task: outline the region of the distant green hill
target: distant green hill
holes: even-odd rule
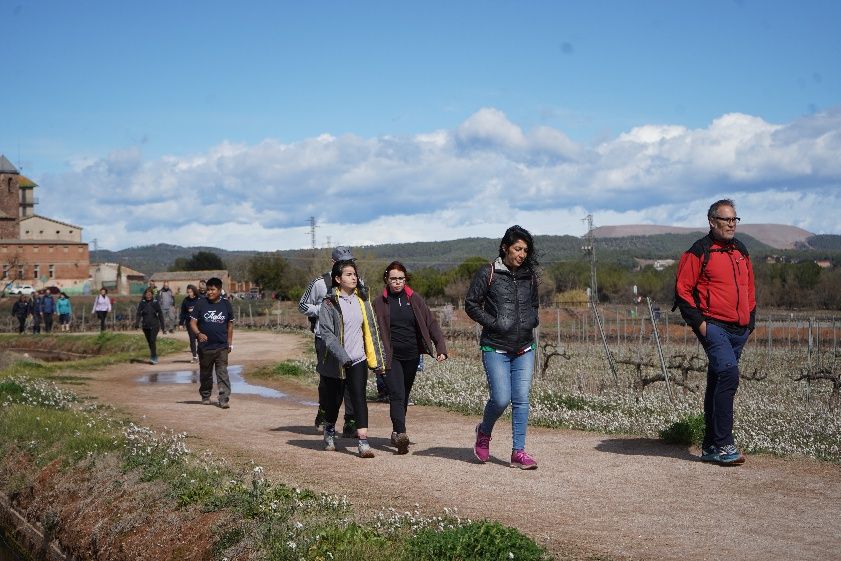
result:
[[[815,235],[806,240],[804,249],[824,250],[835,251],[841,251],[841,235]]]
[[[468,258],[478,256],[489,259],[496,256],[499,240],[486,238],[464,238],[455,240],[374,245],[354,248],[361,261],[399,259],[412,269],[430,267],[443,270],[457,266]],[[244,278],[248,260],[260,251],[231,251],[210,247],[184,247],[168,244],[157,244],[130,248],[118,251],[100,250],[91,252],[91,262],[118,262],[149,275],[155,272],[167,270],[177,258],[187,258],[200,251],[209,251],[219,255],[235,278]],[[666,234],[596,239],[596,254],[598,262],[614,262],[630,267],[634,265],[634,258],[649,259],[677,259],[699,237],[697,233],[682,234]],[[539,251],[539,260],[544,266],[559,262],[587,259],[582,250],[585,240],[572,236],[537,236],[535,241]],[[811,238],[820,249],[810,247],[788,252],[772,248],[746,235],[739,237],[746,244],[753,255],[758,257],[791,253],[803,258],[813,253],[825,257],[827,253],[841,252],[841,236],[816,236]],[[295,267],[308,269],[314,258],[313,250],[284,250],[278,252]]]

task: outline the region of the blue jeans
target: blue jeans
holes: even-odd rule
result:
[[[743,348],[750,334],[747,328],[740,334],[734,334],[717,325],[707,322],[707,336],[700,339],[708,358],[707,382],[704,403],[705,433],[703,443],[704,448],[714,445],[720,447],[734,443],[733,434],[733,405],[735,394],[739,385],[739,374],[738,363]]]
[[[483,351],[483,362],[490,390],[490,397],[486,404],[480,429],[482,433],[490,435],[496,422],[510,403],[512,408],[513,450],[524,450],[529,410],[529,398],[535,355],[534,350],[519,355],[512,353],[499,353],[491,351]]]

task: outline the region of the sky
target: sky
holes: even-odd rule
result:
[[[0,70],[0,152],[38,184],[36,213],[84,227],[84,240],[111,250],[157,243],[263,251],[310,247],[310,217],[315,217],[318,247],[501,236],[515,222],[538,235],[585,234],[588,213],[596,226],[635,224],[704,226],[708,205],[723,197],[733,198],[744,223],[787,223],[817,234],[841,233],[841,1],[716,0],[554,1],[293,2],[0,0]]]

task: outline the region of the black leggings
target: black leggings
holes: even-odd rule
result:
[[[320,381],[324,384],[323,400],[322,404],[325,410],[325,420],[328,424],[335,425],[338,417],[338,413],[344,397],[346,386],[349,390],[349,397],[352,402],[358,430],[368,428],[368,411],[366,399],[366,393],[368,374],[367,362],[365,360],[344,369],[346,378],[344,380],[322,376]]]
[[[147,341],[150,350],[150,354],[152,358],[157,358],[156,345],[156,340],[159,328],[149,329],[151,328],[142,328]]]
[[[390,415],[394,432],[401,433],[406,433],[405,420],[409,396],[416,377],[420,358],[419,357],[409,360],[403,360],[393,359],[390,370],[385,375],[385,382],[388,388],[390,403]]]
[[[26,324],[27,316],[17,316],[17,318],[19,322],[19,332],[20,334],[24,333]]]
[[[97,311],[96,314],[100,321],[100,331],[105,331],[106,327],[106,323],[107,311]]]
[[[189,327],[189,322],[186,327],[188,333],[190,350],[193,357],[197,357],[197,337]]]

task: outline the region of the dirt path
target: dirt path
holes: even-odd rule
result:
[[[703,464],[685,450],[646,439],[537,428],[529,429],[529,449],[541,464],[539,470],[527,472],[509,468],[510,423],[499,423],[491,447],[492,461],[481,466],[472,457],[473,428],[478,419],[418,405],[409,409],[408,423],[413,444],[408,456],[395,456],[389,444],[390,427],[387,404],[369,403],[371,442],[378,457],[364,461],[353,455],[355,441],[339,440],[340,453],[322,452],[320,436],[313,427],[314,410],[315,390],[289,381],[279,386],[291,399],[275,399],[233,394],[229,411],[199,404],[196,384],[142,385],[137,380],[146,374],[192,368],[186,353],[167,356],[157,365],[119,365],[92,373],[88,392],[154,427],[167,426],[196,436],[191,448],[213,450],[233,460],[255,460],[274,480],[347,496],[360,511],[391,507],[409,511],[417,503],[427,515],[440,513],[444,507],[457,507],[461,516],[493,518],[527,532],[554,552],[573,543],[584,551],[631,559],[841,559],[841,465],[751,455],[743,468],[724,468]],[[257,363],[296,357],[312,343],[304,337],[256,332],[238,332],[230,363],[251,366]]]

